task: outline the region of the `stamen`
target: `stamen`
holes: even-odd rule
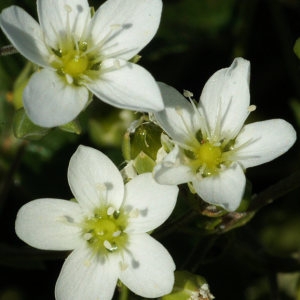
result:
[[[257,105],[251,105],[248,107],[248,111],[249,113],[255,111],[257,107],[255,106]]]
[[[193,93],[187,90],[184,90],[183,93],[184,97],[188,98],[190,101],[193,96]]]
[[[104,247],[108,250],[111,251],[112,247],[113,248],[109,241],[107,240],[106,239],[103,243]]]
[[[68,13],[72,12],[72,10],[71,6],[70,6],[66,4],[65,6],[64,4],[64,8],[67,12]]]
[[[121,235],[121,231],[119,231],[121,230],[117,231],[113,233],[113,237],[117,237]]]
[[[107,185],[106,187],[105,183],[98,183],[96,186],[96,188],[98,192],[99,198],[104,201],[106,200],[107,196]]]
[[[65,74],[65,76],[67,83],[71,85],[72,83],[73,85],[74,80],[72,76],[68,74]]]
[[[93,235],[90,233],[85,233],[83,236],[84,240],[88,241],[89,240],[91,239]]]
[[[191,139],[198,144],[198,140],[196,139],[195,134],[191,129],[186,122],[185,118],[183,117],[182,108],[180,107],[176,107],[175,109],[176,113],[180,116],[182,122],[190,138]]]
[[[125,271],[128,267],[129,265],[122,261],[119,262],[121,263],[119,263],[121,271]]]
[[[139,210],[137,209],[133,209],[135,210],[131,210],[129,216],[132,218],[137,218],[139,215]]]
[[[109,207],[107,210],[107,215],[110,216],[114,214],[115,210],[113,207]]]

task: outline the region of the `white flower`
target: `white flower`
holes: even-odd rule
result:
[[[173,141],[174,147],[163,160],[155,167],[154,172],[155,179],[161,184],[179,184],[191,182],[198,195],[205,201],[211,204],[220,206],[229,211],[237,210],[243,195],[246,181],[244,171],[247,168],[262,164],[272,160],[287,151],[294,143],[296,139],[296,133],[292,126],[284,120],[276,119],[243,125],[251,111],[255,110],[255,106],[250,104],[249,84],[250,62],[241,58],[236,58],[230,67],[219,70],[209,79],[203,89],[199,104],[195,105],[192,99],[189,103],[181,94],[171,87],[160,83],[161,90],[165,104],[165,110],[154,114],[157,121]],[[184,95],[191,99],[192,94],[186,91]]]
[[[167,186],[156,183],[150,173],[137,176],[124,186],[120,172],[106,156],[97,150],[80,145],[77,150],[71,158],[68,170],[68,180],[73,194],[78,202],[56,199],[40,199],[32,201],[26,204],[19,210],[16,221],[16,232],[19,237],[31,246],[41,249],[52,250],[73,250],[66,260],[57,281],[55,291],[56,299],[71,300],[103,300],[112,298],[118,278],[130,289],[135,293],[143,297],[152,298],[161,296],[170,292],[173,286],[175,265],[170,255],[164,247],[147,233],[162,224],[171,213],[175,205],[178,192],[177,186]]]
[[[162,0],[109,0],[102,4],[92,18],[87,0],[37,0],[38,23],[20,7],[12,6],[3,10],[0,16],[0,24],[2,29],[16,49],[25,57],[42,68],[32,76],[23,94],[24,107],[30,119],[35,123],[44,127],[52,127],[61,125],[73,120],[87,105],[90,91],[105,102],[117,107],[140,111],[157,111],[163,109],[163,104],[159,90],[152,76],[143,68],[128,61],[138,53],[154,36],[158,28],[161,16]]]

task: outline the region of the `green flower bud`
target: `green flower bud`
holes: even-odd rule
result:
[[[205,279],[201,276],[185,271],[175,271],[175,281],[173,289],[171,293],[162,297],[162,300],[211,300],[215,298],[210,292],[209,287]]]
[[[144,122],[144,117],[140,118],[142,119],[136,121],[131,127],[135,127],[130,129],[125,133],[123,140],[122,149],[123,155],[126,161],[133,161],[133,165],[137,172],[139,174],[147,172],[152,172],[155,165],[158,150],[162,147],[161,140],[162,129],[153,123],[149,122]]]

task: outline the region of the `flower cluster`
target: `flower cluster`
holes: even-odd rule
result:
[[[185,91],[183,95],[166,83],[157,83],[150,73],[136,63],[135,57],[153,38],[159,26],[162,9],[162,0],[108,0],[94,12],[86,0],[37,0],[38,23],[20,7],[12,6],[3,10],[0,16],[0,26],[17,51],[37,66],[36,72],[32,74],[23,94],[24,109],[33,123],[43,127],[50,128],[63,125],[74,120],[89,104],[93,95],[116,107],[148,113],[153,126],[159,126],[158,133],[164,137],[168,144],[155,141],[155,159],[148,157],[155,166],[152,171],[143,173],[147,168],[134,169],[133,164],[127,163],[133,175],[125,183],[118,169],[108,157],[96,149],[80,145],[71,158],[68,170],[68,181],[75,199],[69,200],[46,198],[33,200],[20,208],[16,219],[15,228],[17,236],[31,246],[46,250],[65,250],[72,251],[64,263],[55,287],[55,298],[63,300],[110,300],[113,296],[118,280],[140,297],[155,298],[169,294],[173,290],[175,263],[167,250],[149,234],[167,220],[172,213],[176,203],[180,184],[187,183],[191,192],[196,193],[203,201],[229,212],[237,210],[243,198],[246,184],[245,169],[265,163],[285,153],[296,141],[296,133],[292,125],[281,119],[275,119],[244,124],[250,114],[256,107],[250,104],[249,80],[250,76],[250,61],[236,57],[230,67],[221,69],[212,75],[204,86],[199,102],[195,101],[191,92]],[[205,281],[190,295],[190,299],[214,299]]]

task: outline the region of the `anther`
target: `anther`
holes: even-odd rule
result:
[[[64,7],[65,9],[68,13],[72,12],[72,10],[71,6],[70,6],[66,4]]]
[[[107,210],[107,215],[110,216],[114,214],[115,210],[113,207],[109,207]]]
[[[89,240],[91,239],[93,235],[90,233],[85,233],[83,236],[84,240],[88,241]]]
[[[109,251],[113,251],[117,249],[117,246],[112,246],[110,242],[107,240],[106,239],[103,243],[104,247]]]
[[[115,237],[117,237],[121,235],[121,231],[119,230],[115,232],[114,232],[112,236]]]
[[[193,93],[187,90],[184,90],[183,93],[184,97],[188,98],[192,98],[193,97]]]
[[[139,215],[139,210],[137,209],[135,209],[131,211],[129,215],[129,216],[133,218],[137,218]]]
[[[248,108],[248,112],[252,112],[256,110],[256,105],[250,105]]]

